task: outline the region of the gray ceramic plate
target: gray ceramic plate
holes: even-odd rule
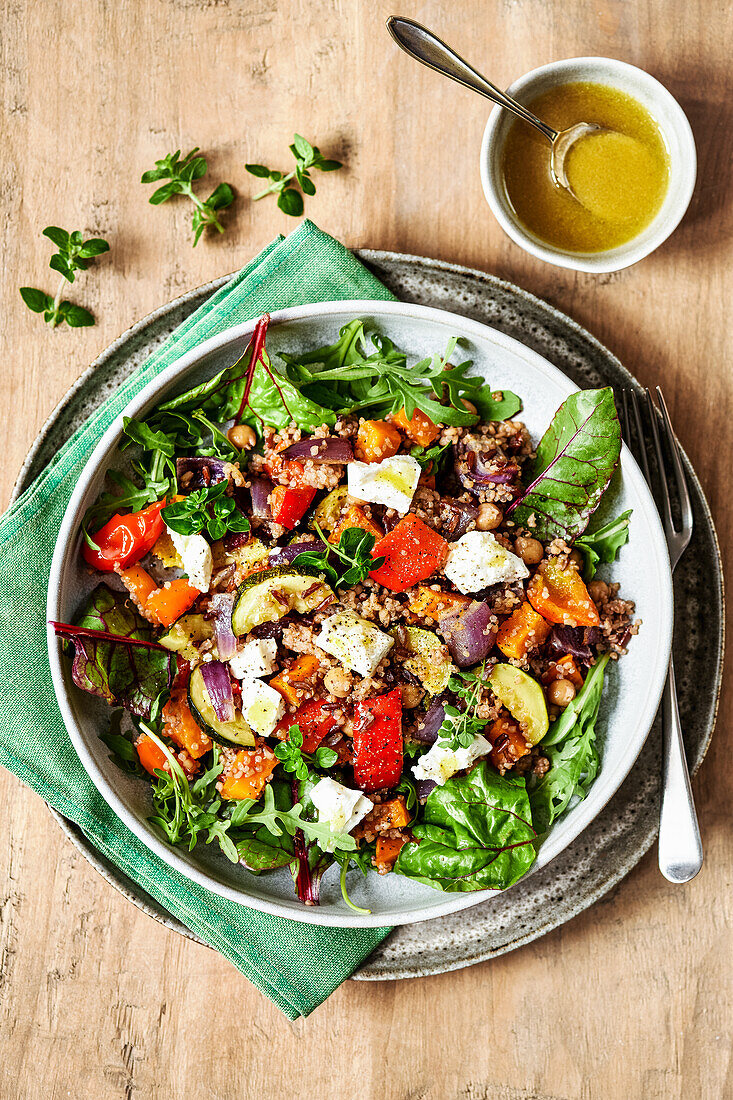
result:
[[[539,935],[581,911],[617,881],[636,862],[654,840],[658,778],[658,737],[651,737],[638,766],[611,803],[590,827],[546,870],[542,870],[504,896],[455,917],[442,917],[419,929],[401,928],[369,959],[360,976],[378,978],[434,972],[462,966],[505,951]],[[488,323],[534,348],[581,385],[630,384],[632,380],[610,354],[565,317],[520,291],[483,274],[412,258],[365,252],[362,256],[401,299],[448,308]],[[115,343],[76,385],[49,422],[24,467],[21,484],[27,484],[76,425],[191,311],[220,283],[200,289],[157,312]],[[722,627],[712,631],[709,612],[704,635],[699,631],[698,606],[693,593],[676,605],[686,644],[679,655],[680,667],[688,669],[687,683],[707,683],[709,706],[704,714],[692,711],[683,695],[683,711],[688,710],[689,753],[695,764],[702,758],[712,727],[717,691]],[[714,535],[700,487],[693,482],[697,516],[697,553],[690,552],[690,559],[710,563],[708,574],[720,575]],[[156,914],[135,885],[117,882],[134,901]],[[715,610],[716,629],[722,622],[722,596]],[[681,578],[681,585],[688,589],[701,574]],[[77,834],[75,840],[89,853]]]

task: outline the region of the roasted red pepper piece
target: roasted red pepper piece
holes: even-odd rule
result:
[[[278,724],[273,734],[282,740],[286,739],[291,726],[298,725],[303,735],[302,751],[306,753],[314,753],[328,733],[337,725],[332,713],[327,709],[324,700],[310,699],[304,703],[292,714],[287,714]]]
[[[309,486],[298,488],[287,486],[277,485],[270,494],[269,504],[273,520],[289,530],[293,528],[303,516],[314,498],[316,490]]]
[[[384,556],[385,562],[370,573],[371,578],[395,592],[405,591],[433,574],[444,562],[447,554],[448,544],[440,535],[412,513],[408,513],[392,530],[376,543],[372,551],[372,557]]]
[[[397,687],[387,694],[375,698],[356,702],[354,709],[354,774],[357,785],[362,790],[371,791],[396,785],[401,778],[403,767],[402,713],[401,688]]]
[[[153,504],[139,512],[126,515],[116,515],[104,526],[91,537],[100,549],[94,549],[85,542],[82,548],[82,554],[86,562],[95,569],[102,571],[114,571],[116,565],[124,570],[135,564],[150,551],[164,530],[165,524],[160,514],[166,503],[165,499]]]

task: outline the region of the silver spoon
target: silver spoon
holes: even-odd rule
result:
[[[512,112],[539,130],[551,143],[551,171],[554,181],[578,200],[567,178],[565,164],[569,149],[580,139],[604,128],[596,124],[581,121],[566,129],[557,131],[539,119],[524,106],[495,87],[441,40],[425,27],[410,19],[392,16],[387,21],[387,27],[398,45],[410,56],[432,69],[475,91]]]

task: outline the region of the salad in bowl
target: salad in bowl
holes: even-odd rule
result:
[[[342,327],[335,343],[304,353],[267,354],[269,316],[263,316],[241,358],[208,380],[160,403],[143,419],[125,417],[122,446],[128,468],[108,471],[108,486],[84,517],[81,555],[98,583],[72,623],[52,623],[68,653],[74,684],[111,704],[110,727],[101,733],[117,764],[150,786],[151,823],[172,846],[214,845],[254,875],[289,867],[297,896],[306,906],[318,905],[321,877],[335,864],[346,904],[348,870],[399,875],[449,893],[507,888],[527,873],[553,823],[588,792],[601,766],[595,727],[605,678],[638,630],[633,603],[595,573],[599,563],[613,561],[628,538],[629,511],[602,523],[595,514],[620,460],[620,431],[611,389],[578,391],[567,397],[536,444],[520,419],[521,399],[507,390],[494,391],[459,358],[457,341],[419,362],[357,318]]]

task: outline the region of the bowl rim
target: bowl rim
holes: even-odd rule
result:
[[[599,77],[617,74],[631,74],[648,88],[652,98],[666,103],[675,119],[672,129],[683,148],[683,171],[680,175],[675,200],[662,219],[661,209],[647,228],[652,229],[657,222],[657,229],[647,237],[645,243],[639,243],[646,230],[626,243],[598,253],[579,253],[565,252],[542,241],[507,213],[506,204],[494,181],[492,162],[501,149],[497,146],[500,127],[504,120],[505,109],[497,105],[491,111],[484,130],[480,154],[480,176],[485,197],[495,217],[507,235],[518,245],[532,255],[553,265],[592,274],[600,274],[623,270],[651,254],[673,233],[686,213],[695,188],[697,176],[697,154],[693,131],[681,105],[668,89],[652,74],[628,62],[598,55],[574,57],[548,63],[533,69],[516,79],[507,89],[507,94],[522,100],[523,95],[546,76],[567,73],[570,81],[573,72],[584,66],[596,66]],[[658,122],[665,136],[671,131]],[[602,82],[614,84],[613,78]]]
[[[128,828],[167,865],[199,885],[242,906],[300,922],[333,927],[379,927],[420,922],[471,907],[495,895],[498,891],[479,891],[463,894],[446,894],[442,903],[431,906],[428,914],[417,909],[360,914],[306,906],[296,910],[275,901],[247,895],[185,859],[179,850],[166,844],[128,808],[100,770],[78,725],[69,693],[78,691],[69,680],[59,642],[52,627],[47,625],[47,644],[53,686],[71,742],[95,787]],[[656,558],[652,564],[663,579],[663,628],[657,639],[655,673],[649,685],[637,721],[637,736],[606,781],[602,796],[590,794],[577,808],[575,823],[561,843],[550,834],[528,874],[546,865],[579,835],[608,802],[629,773],[651,729],[662,694],[672,641],[673,613],[672,579],[665,538],[656,507],[640,468],[624,443],[622,447],[623,473],[644,501],[644,512],[652,521]],[[136,415],[158,397],[182,373],[226,345],[247,339],[254,330],[256,319],[232,327],[189,350],[142,388],[107,428],[86,461],[66,509],[58,534],[50,569],[46,610],[48,621],[59,621],[63,574],[77,534],[83,500],[98,470],[117,447],[125,415]],[[271,312],[271,325],[313,317],[386,313],[460,326],[463,334],[490,339],[519,355],[544,375],[561,384],[568,394],[580,389],[564,373],[538,353],[494,327],[442,309],[410,303],[373,300],[346,300],[303,305]]]

